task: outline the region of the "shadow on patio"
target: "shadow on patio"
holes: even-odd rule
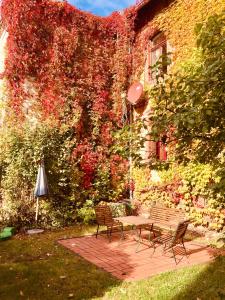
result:
[[[108,272],[119,279],[129,281],[133,281],[147,278],[163,272],[175,270],[187,266],[208,262],[214,259],[214,251],[210,248],[200,244],[192,240],[185,243],[186,249],[187,247],[188,258],[184,257],[179,247],[175,248],[178,261],[177,266],[175,263],[170,252],[165,255],[162,254],[161,247],[158,247],[153,255],[153,250],[147,243],[141,245],[137,253],[136,251],[137,243],[130,233],[126,233],[126,239],[120,243],[119,236],[114,234],[114,236],[110,244],[105,236],[99,236],[96,240],[95,236],[87,236],[65,240],[60,240],[59,243],[74,252],[78,254],[87,260]]]

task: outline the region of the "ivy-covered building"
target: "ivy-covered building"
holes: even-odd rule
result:
[[[161,160],[166,166],[172,155],[173,144],[168,145],[166,132],[153,139],[152,116],[155,112],[152,94],[158,75],[168,76],[178,71],[184,66],[188,68],[190,62],[198,58],[195,30],[196,23],[207,23],[208,17],[223,10],[225,0],[175,0],[145,0],[121,13],[114,13],[105,19],[80,11],[67,3],[59,1],[2,0],[2,9],[4,30],[1,35],[0,54],[0,71],[4,78],[1,82],[5,89],[1,96],[1,102],[7,107],[6,130],[0,133],[9,144],[2,143],[0,161],[3,172],[1,187],[3,203],[6,208],[4,218],[18,218],[18,211],[26,212],[25,220],[30,218],[28,211],[33,209],[30,205],[30,198],[33,191],[37,164],[41,154],[45,156],[52,194],[50,201],[44,207],[46,223],[66,224],[87,215],[93,205],[104,199],[116,201],[127,196],[133,177],[135,181],[135,197],[143,202],[150,202],[159,199],[173,206],[182,202],[185,209],[194,214],[198,224],[206,223],[203,209],[205,198],[213,200],[208,184],[212,178],[216,180],[211,167],[207,165],[191,164],[187,167],[176,166],[158,173],[152,171],[152,161],[156,164]],[[145,140],[141,151],[142,159],[148,165],[129,172],[128,160],[130,152],[130,136],[125,130],[129,120],[141,119],[144,125],[141,129],[141,135]],[[134,105],[129,103],[126,96],[130,85],[136,82],[141,82],[144,88],[144,96],[141,102]],[[223,205],[212,203],[208,205],[214,214],[211,224],[215,224],[214,218],[220,219],[219,227],[211,226],[220,230],[224,221]],[[30,121],[35,114],[36,120],[33,128]],[[172,58],[172,63],[167,63],[168,56]]]
[[[145,0],[137,2],[136,10],[136,14],[134,22],[134,39],[132,43],[132,47],[133,59],[132,64],[133,72],[131,78],[131,82],[140,81],[144,85],[144,90],[148,90],[155,82],[157,71],[155,67],[160,60],[165,60],[165,64],[159,72],[170,73],[175,71],[186,62],[192,59],[194,60],[196,55],[197,37],[195,33],[195,28],[197,24],[206,22],[207,18],[212,15],[217,13],[221,13],[224,8],[223,0],[216,1],[212,0],[203,0],[197,1],[179,0],[175,1],[171,0]],[[169,153],[165,143],[165,135],[161,140],[155,143],[150,141],[145,142],[145,146],[142,150],[142,157],[146,160],[155,155],[159,160],[166,160]],[[143,106],[136,105],[137,109],[133,108],[136,116],[140,116],[144,119],[148,119],[151,109],[151,101],[143,102]],[[166,57],[172,60],[169,65]]]
[[[224,118],[217,112],[213,117],[212,108],[217,109],[213,103],[207,112],[207,107],[212,91],[203,87],[210,86],[211,82],[204,83],[207,66],[212,64],[211,70],[218,65],[218,70],[214,74],[220,74],[215,84],[223,86],[222,77],[224,67],[221,53],[224,49],[223,36],[224,29],[218,29],[224,17],[217,19],[211,16],[223,14],[224,8],[224,1],[203,0],[197,1],[188,1],[184,0],[170,1],[141,0],[136,8],[136,13],[134,25],[134,37],[132,45],[132,71],[131,82],[140,82],[144,85],[145,101],[140,97],[140,102],[133,106],[135,119],[141,118],[145,124],[142,135],[146,138],[142,152],[142,156],[147,167],[133,169],[133,176],[135,180],[135,198],[151,206],[152,201],[160,201],[170,206],[178,206],[186,210],[196,224],[219,230],[224,226],[224,193],[225,189],[223,175],[219,161],[223,151],[223,138],[219,137],[219,143],[209,144],[215,137],[209,133],[206,137],[207,128],[212,128],[212,132],[216,132],[223,122],[217,121]],[[180,98],[176,93],[176,84],[180,81],[187,88]],[[149,170],[157,165],[157,160],[161,161],[164,168],[160,167],[156,175]],[[190,87],[188,82],[196,82],[196,95],[191,91],[185,94]],[[210,126],[204,124],[204,117],[199,121],[201,104],[203,115]],[[177,137],[184,141],[181,148],[177,147]],[[215,93],[214,97],[223,98],[223,87],[218,94]],[[209,118],[214,118],[219,125],[215,128]],[[215,29],[213,34],[207,31],[207,24]],[[216,47],[221,48],[217,60]],[[186,79],[182,78],[183,74],[190,74]],[[201,27],[205,30],[199,38]],[[197,74],[203,74],[203,78],[199,79]],[[194,107],[195,103],[199,103],[199,107]],[[208,54],[207,59],[201,58]],[[193,98],[193,103],[188,100]],[[174,137],[175,130],[178,134]],[[186,110],[181,109],[188,106]],[[200,132],[203,125],[204,130]]]

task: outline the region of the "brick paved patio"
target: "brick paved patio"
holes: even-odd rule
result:
[[[152,257],[153,250],[144,244],[141,244],[137,253],[135,251],[137,244],[132,234],[126,232],[126,239],[120,242],[119,235],[114,234],[110,244],[105,234],[97,237],[93,236],[87,236],[63,240],[60,240],[59,243],[90,262],[110,273],[119,279],[129,281],[144,279],[160,273],[173,270],[187,266],[208,262],[213,260],[215,251],[212,249],[194,241],[189,241],[185,243],[188,254],[188,260],[185,256],[181,255],[181,249],[177,248],[176,251],[178,253],[177,257],[180,262],[176,265],[172,257],[172,253],[167,253],[167,255],[162,255],[161,247],[158,248]]]

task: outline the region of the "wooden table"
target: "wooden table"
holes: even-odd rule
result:
[[[137,239],[138,244],[136,249],[136,253],[140,245],[141,241],[141,233],[142,227],[148,225],[152,226],[153,224],[151,220],[141,216],[127,216],[123,217],[117,217],[113,219],[123,224],[123,226],[126,225],[131,225],[134,231],[135,229],[138,240]],[[124,239],[124,235],[122,231],[121,234],[121,240]],[[139,228],[139,232],[138,230]]]

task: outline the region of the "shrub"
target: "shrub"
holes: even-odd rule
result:
[[[223,194],[223,187],[219,192],[218,185],[222,179],[210,164],[191,163],[184,165],[175,165],[166,170],[159,170],[158,173],[159,181],[155,182],[149,173],[151,172],[145,167],[141,168],[137,168],[133,171],[135,182],[135,198],[145,205],[150,206],[154,203],[160,202],[170,207],[178,207],[183,209],[192,220],[195,225],[202,225],[214,230],[220,230],[223,228],[225,221],[225,216],[224,212],[225,204]]]
[[[17,128],[1,130],[0,149],[1,187],[1,199],[0,222],[10,223],[19,226],[31,226],[35,218],[35,200],[33,195],[40,158],[44,158],[47,177],[50,191],[49,197],[40,201],[40,211],[39,224],[45,226],[60,226],[82,221],[87,222],[92,221],[93,217],[93,210],[91,206],[96,204],[102,200],[115,201],[122,197],[125,187],[124,179],[126,176],[126,161],[119,156],[112,155],[105,159],[102,158],[96,165],[97,170],[92,169],[91,181],[88,181],[88,187],[84,187],[85,175],[91,173],[84,173],[83,167],[86,162],[85,168],[91,168],[91,160],[93,156],[86,157],[84,152],[74,159],[74,151],[78,148],[73,130],[66,125],[60,128],[46,121],[33,128],[29,126],[24,126],[21,130]]]

